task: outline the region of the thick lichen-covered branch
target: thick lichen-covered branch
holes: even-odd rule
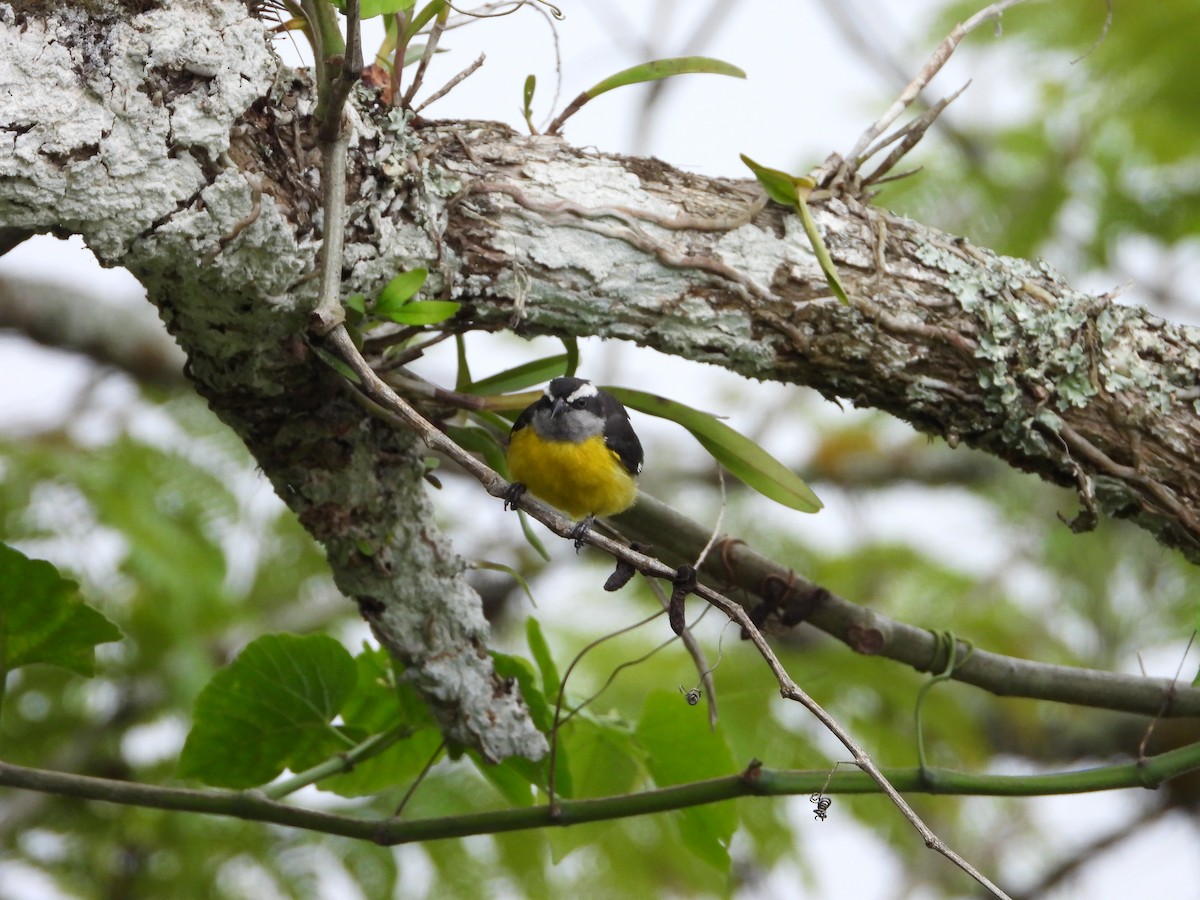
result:
[[[428,267],[427,290],[464,303],[456,326],[621,338],[759,378],[811,386],[825,395],[888,411],[928,433],[977,446],[1049,480],[1077,487],[1085,507],[1080,528],[1097,512],[1132,518],[1195,560],[1200,559],[1200,486],[1193,460],[1200,414],[1200,343],[1194,330],[1076,290],[1044,264],[1008,259],[846,196],[813,197],[810,204],[852,302],[846,307],[833,300],[800,223],[783,208],[766,206],[754,183],[692,176],[658,161],[582,152],[555,138],[520,136],[495,123],[423,123],[356,88],[351,101],[343,289],[370,295],[401,270]],[[151,10],[98,16],[68,5],[38,17],[0,3],[0,81],[15,87],[0,114],[0,227],[7,233],[78,232],[105,263],[126,266],[142,281],[187,355],[191,380],[254,452],[278,491],[328,549],[335,576],[439,709],[449,734],[494,756],[539,753],[543,745],[518,702],[492,674],[478,602],[461,579],[461,564],[432,527],[414,440],[369,420],[327,377],[302,337],[317,292],[312,277],[321,224],[312,85],[274,60],[262,27],[239,2],[166,0]]]
[[[518,330],[622,337],[670,353],[727,367],[748,376],[812,386],[826,396],[888,411],[930,434],[984,449],[1047,480],[1076,487],[1084,508],[1073,524],[1086,528],[1099,512],[1132,519],[1194,560],[1200,560],[1200,480],[1192,463],[1200,429],[1200,332],[1104,297],[1078,292],[1045,263],[1001,257],[966,241],[843,196],[812,203],[852,303],[847,308],[833,300],[796,217],[774,206],[747,217],[755,190],[743,183],[687,176],[658,162],[585,154],[553,140],[517,137],[490,125],[457,126],[472,156],[445,140],[444,166],[463,181],[463,193],[451,207],[446,239],[463,258],[461,295],[478,323],[515,322]]]
[[[518,754],[536,759],[547,749],[514,687],[496,675],[487,648],[489,632],[478,597],[464,579],[465,567],[433,523],[419,441],[367,417],[309,350],[303,336],[316,293],[313,278],[319,207],[312,92],[287,93],[290,79],[269,50],[265,28],[239,3],[179,0],[140,14],[89,17],[80,7],[66,7],[40,18],[0,5],[0,80],[17,88],[0,113],[0,225],[31,231],[78,232],[105,263],[125,265],[142,283],[187,357],[186,373],[215,411],[246,443],[281,497],[326,549],[337,586],[355,601],[380,640],[403,662],[406,675],[429,702],[447,737],[495,760]]]

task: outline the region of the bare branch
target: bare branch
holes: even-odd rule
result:
[[[933,52],[920,71],[904,89],[896,100],[871,126],[866,129],[846,156],[847,161],[854,171],[879,148],[869,149],[874,141],[890,127],[918,97],[921,92],[946,63],[964,37],[983,23],[1000,17],[1004,11],[1025,0],[1001,0],[990,5],[956,26]]]

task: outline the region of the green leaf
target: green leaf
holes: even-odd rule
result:
[[[344,304],[347,308],[352,310],[361,314],[365,314],[365,297],[361,294],[357,293],[346,297]]]
[[[317,346],[312,347],[318,358],[335,371],[343,378],[353,384],[361,384],[360,380],[356,372],[346,363],[338,357],[331,353]]]
[[[746,78],[745,72],[739,68],[728,63],[707,57],[693,56],[664,59],[646,62],[619,72],[603,80],[583,93],[591,100],[608,91],[622,86],[653,81],[681,74],[717,74],[740,78]]]
[[[445,6],[444,0],[433,0],[415,15],[405,30],[403,42],[408,43],[414,35],[420,31],[435,16],[441,13]]]
[[[548,733],[553,725],[553,710],[545,695],[537,686],[533,666],[527,661],[519,657],[492,651],[493,663],[497,676],[514,679],[528,708],[534,724],[542,733]]]
[[[579,363],[579,355],[578,340],[574,335],[568,336],[561,336],[560,339],[564,346],[567,356],[565,371],[565,376],[575,376]]]
[[[382,15],[389,15],[409,9],[413,7],[415,0],[360,0],[360,19],[364,20]],[[333,5],[344,13],[345,9],[345,0],[333,0]]]
[[[560,735],[560,749],[569,751],[571,780],[576,798],[589,798],[618,796],[634,790],[644,773],[639,763],[640,751],[625,723],[606,718],[596,719],[581,715],[575,717]],[[546,836],[550,844],[553,860],[556,864],[580,846],[594,846],[598,836],[595,827],[578,827],[549,829]]]
[[[744,154],[739,154],[742,160],[751,170],[772,201],[793,208],[797,213],[830,289],[843,305],[849,305],[849,300],[828,250],[807,204],[807,198],[816,183],[806,176],[793,176],[783,171],[762,166]]]
[[[534,530],[530,524],[529,519],[523,510],[519,510],[518,515],[523,534],[526,541],[539,556],[546,562],[550,562],[550,556],[543,542],[540,537]]]
[[[533,787],[542,779],[536,775],[531,780],[529,768],[521,766],[516,758],[510,758],[499,764],[485,762],[476,751],[472,750],[467,754],[478,770],[510,804],[520,807],[528,807],[533,805],[535,798]],[[537,769],[537,765],[528,760],[521,761]]]
[[[519,572],[511,566],[497,562],[485,560],[476,560],[472,563],[474,568],[479,569],[502,572],[512,577],[527,595],[533,607],[537,609],[537,604],[527,579]]]
[[[763,166],[744,154],[740,154],[741,160],[750,168],[770,199],[780,205],[795,208],[801,195],[806,196],[816,184],[812,179],[802,176],[793,176],[783,171]]]
[[[426,280],[428,273],[425,268],[418,268],[398,274],[385,286],[378,296],[373,310],[379,316],[391,317],[408,303],[418,292]]]
[[[356,663],[339,642],[325,635],[300,636],[282,634],[262,636],[248,644],[235,660],[215,674],[196,699],[192,726],[179,760],[179,775],[197,778],[215,787],[246,788],[263,784],[278,776],[291,762],[323,757],[344,749],[351,743],[330,725],[354,689],[358,679]]]
[[[391,657],[383,649],[367,647],[354,658],[357,674],[357,686],[340,710],[345,729],[361,740],[402,724],[410,726],[413,733],[376,756],[358,763],[352,771],[320,781],[316,786],[345,797],[370,796],[392,787],[410,782],[418,776],[442,744],[442,736],[427,706],[410,684],[394,677]]]
[[[480,770],[511,802],[526,806],[531,805],[534,798],[529,789],[533,785],[544,789],[548,783],[548,757],[538,762],[516,757],[505,760],[501,765],[486,764],[472,751],[470,755]],[[553,708],[538,688],[533,667],[529,662],[519,657],[493,652],[492,657],[496,673],[502,678],[513,679],[519,688],[535,726],[544,733],[549,733],[553,723]],[[564,755],[560,751],[557,768],[557,791],[562,796],[572,796],[570,775]]]
[[[689,706],[681,695],[675,692],[655,691],[647,696],[635,733],[635,740],[645,752],[647,765],[656,784],[663,787],[732,774],[737,770],[722,732],[711,732],[703,706]],[[681,830],[684,844],[698,857],[722,871],[727,871],[730,863],[728,847],[737,823],[736,809],[730,801],[685,809],[673,814]]]
[[[446,425],[445,430],[446,434],[463,449],[480,454],[491,468],[503,475],[507,475],[507,468],[504,448],[494,433],[484,428],[469,426]]]
[[[548,702],[556,702],[561,683],[559,675],[549,646],[541,629],[539,621],[531,616],[526,621],[526,638],[532,655],[541,675],[543,691]]]
[[[523,94],[523,116],[531,133],[536,131],[532,121],[531,105],[536,86],[536,76],[530,73],[525,80]]]
[[[831,257],[813,218],[807,203],[803,196],[797,195],[796,208],[807,236],[830,289],[843,305],[849,305],[849,300]]]
[[[568,354],[559,354],[532,361],[500,372],[476,382],[468,388],[471,394],[495,394],[519,391],[550,380],[564,374],[569,358]]]
[[[677,422],[689,431],[713,457],[733,475],[761,494],[785,506],[804,512],[815,513],[824,505],[802,479],[758,445],[726,425],[714,416],[660,396],[625,388],[605,387],[607,391],[628,407]]]
[[[121,631],[99,612],[81,601],[77,584],[62,576],[55,566],[45,561],[31,559],[13,548],[0,543],[0,677],[16,668],[35,663],[55,665],[88,677],[94,674],[96,644],[121,640]]]
[[[406,49],[402,63],[402,68],[407,67],[419,61],[425,54],[428,45],[423,43],[421,44],[410,44]],[[434,53],[435,56],[445,52],[445,50],[439,48],[435,48]]]
[[[469,391],[472,383],[472,379],[463,334],[459,333],[454,335],[456,356],[456,375],[455,390],[464,393]]]
[[[460,303],[453,301],[411,301],[394,311],[384,314],[388,318],[400,324],[419,326],[436,324],[453,317],[461,307]]]

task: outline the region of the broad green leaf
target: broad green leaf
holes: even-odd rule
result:
[[[647,695],[634,737],[644,752],[648,768],[657,786],[668,786],[733,774],[737,771],[732,755],[721,731],[711,732],[703,706],[690,706],[679,693],[658,690]],[[731,801],[684,809],[675,814],[685,845],[698,857],[721,871],[727,871],[730,863],[728,847],[737,823],[736,809]]]
[[[763,166],[744,154],[740,154],[740,158],[751,170],[771,200],[780,205],[795,208],[800,198],[806,196],[816,184],[811,179],[803,176],[793,176],[783,171]]]
[[[545,789],[547,785],[549,756],[538,762],[514,757],[497,766],[485,764],[472,751],[471,756],[485,776],[514,803],[529,805],[534,799],[527,788],[535,786]],[[553,724],[554,708],[537,686],[534,669],[529,662],[519,657],[493,652],[492,657],[496,673],[502,678],[512,679],[518,687],[535,726],[544,733],[549,733]],[[560,752],[557,765],[556,786],[558,793],[567,797],[572,796],[571,781],[564,754]]]
[[[442,744],[442,736],[427,706],[408,682],[396,680],[390,656],[383,649],[367,647],[355,657],[358,685],[340,710],[345,730],[358,741],[401,724],[411,727],[412,733],[374,757],[360,762],[349,772],[318,782],[316,787],[347,797],[370,796],[392,787],[408,784],[419,775]]]
[[[383,314],[392,321],[402,324],[417,326],[436,324],[453,317],[461,307],[460,303],[453,301],[435,301],[410,301],[397,309]]]
[[[606,719],[595,719],[581,715],[574,718],[560,736],[560,746],[569,752],[572,785],[578,798],[610,797],[628,793],[635,789],[645,773],[638,761],[640,754],[625,723]],[[593,845],[597,838],[597,829],[588,827],[574,827],[563,829],[550,829],[547,835],[555,864],[579,847]]]
[[[745,78],[746,74],[743,70],[726,62],[706,57],[693,56],[657,60],[639,64],[608,77],[584,92],[590,100],[608,91],[622,86],[653,81],[680,74],[717,74],[740,78]]]
[[[346,749],[350,742],[330,725],[356,686],[359,677],[354,660],[339,642],[325,635],[302,636],[280,634],[263,636],[249,643],[234,661],[216,673],[196,699],[192,726],[179,760],[179,774],[219,787],[247,788],[271,781],[295,760],[307,761]]]
[[[471,394],[494,394],[521,391],[564,374],[569,358],[567,354],[559,354],[532,361],[500,372],[476,382],[469,388]]]
[[[561,681],[548,643],[542,631],[538,620],[530,616],[526,621],[526,638],[532,655],[541,675],[543,690],[548,702],[555,703],[560,687]]]
[[[0,546],[0,677],[16,668],[34,663],[55,665],[88,677],[94,674],[96,644],[121,640],[121,632],[100,613],[81,601],[76,583],[62,576],[50,562],[32,559],[4,544]]]
[[[660,396],[625,388],[606,387],[608,391],[627,407],[677,422],[689,431],[713,457],[733,475],[761,494],[781,504],[803,512],[816,512],[824,506],[803,480],[758,445],[726,425],[714,416]]]
[[[520,757],[511,757],[498,764],[485,762],[476,751],[470,750],[467,754],[483,776],[513,805],[530,807],[536,800],[535,790],[547,791],[549,772],[549,755],[536,762]],[[564,755],[560,753],[556,776],[556,792],[559,796],[571,797],[569,773],[565,769]]]
[[[1195,613],[1195,619],[1193,627],[1197,632],[1200,632],[1200,605],[1197,605]],[[1200,686],[1200,671],[1198,671],[1196,676],[1192,681],[1193,686]]]
[[[397,275],[385,286],[378,296],[374,308],[375,314],[387,317],[391,317],[412,300],[426,280],[428,273],[425,268],[416,268]]]
[[[518,771],[515,759],[511,758],[499,764],[488,763],[483,760],[476,751],[472,750],[467,754],[479,771],[511,805],[522,807],[532,806],[535,800],[534,788],[539,779],[530,780],[525,773]]]

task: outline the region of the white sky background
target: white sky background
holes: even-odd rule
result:
[[[932,0],[739,0],[560,0],[566,20],[557,24],[562,60],[562,88],[556,103],[553,41],[546,18],[530,9],[447,33],[425,83],[427,95],[485,51],[488,59],[482,69],[423,113],[430,118],[500,118],[521,131],[522,84],[530,71],[538,75],[534,122],[541,126],[579,92],[608,75],[651,58],[697,53],[723,59],[747,70],[747,81],[704,75],[669,80],[646,133],[638,134],[639,114],[647,87],[620,88],[591,102],[568,122],[563,133],[572,143],[605,151],[654,155],[678,167],[706,174],[747,177],[739,152],[772,166],[799,172],[818,163],[831,151],[845,151],[899,91],[899,80],[889,81],[832,22],[827,7],[837,7],[862,24],[877,43],[875,58],[892,56],[910,78],[933,48],[925,37]],[[980,572],[1000,564],[992,521],[961,497],[945,495],[935,511],[925,499],[927,523],[913,522],[911,500],[902,493],[882,495],[872,506],[837,515],[835,497],[825,493],[828,509],[816,518],[781,512],[767,513],[812,544],[833,548],[862,537],[908,538]],[[730,402],[745,382],[715,369],[686,364],[623,346],[600,348],[593,342],[584,348],[585,373],[600,381],[652,387],[681,401],[729,415],[734,428],[763,435],[768,448],[786,460],[801,458],[810,437],[793,428],[766,428],[762,410],[792,394],[776,386],[755,386],[752,404]],[[1060,896],[1116,900],[1136,893],[1168,900],[1194,896],[1200,863],[1189,842],[1195,833],[1169,819],[1091,867]],[[92,370],[70,356],[40,349],[0,332],[0,430],[20,431],[57,421],[78,395]],[[835,810],[828,822],[797,828],[816,870],[816,897],[891,898],[902,877],[876,839]],[[126,272],[100,269],[80,243],[37,238],[0,259],[0,275],[36,276],[112,297],[137,297],[141,289]],[[941,97],[973,78],[973,84],[948,115],[993,117],[1011,112],[1029,90],[1017,69],[971,71],[955,59],[933,83],[932,96]],[[1128,806],[1128,796],[1063,799],[1030,802],[1066,846],[1076,846]],[[511,339],[480,342],[474,372],[484,374],[557,349],[551,341],[529,345]],[[785,870],[744,897],[789,899],[802,896],[800,875]],[[698,23],[717,5],[729,10],[704,46],[686,46]],[[1011,871],[1018,889],[1040,870],[1037,863],[1014,858]],[[643,417],[637,424],[651,452],[657,436],[674,440]],[[448,362],[433,360],[423,370],[432,377],[452,380]],[[810,804],[796,801],[797,821],[811,820]],[[96,402],[128,402],[119,388]],[[995,40],[987,27],[972,38],[977,45]],[[368,31],[364,51],[371,54],[380,39]],[[691,513],[689,497],[676,503]],[[285,40],[280,52],[295,57]],[[947,529],[959,538],[947,546]]]

